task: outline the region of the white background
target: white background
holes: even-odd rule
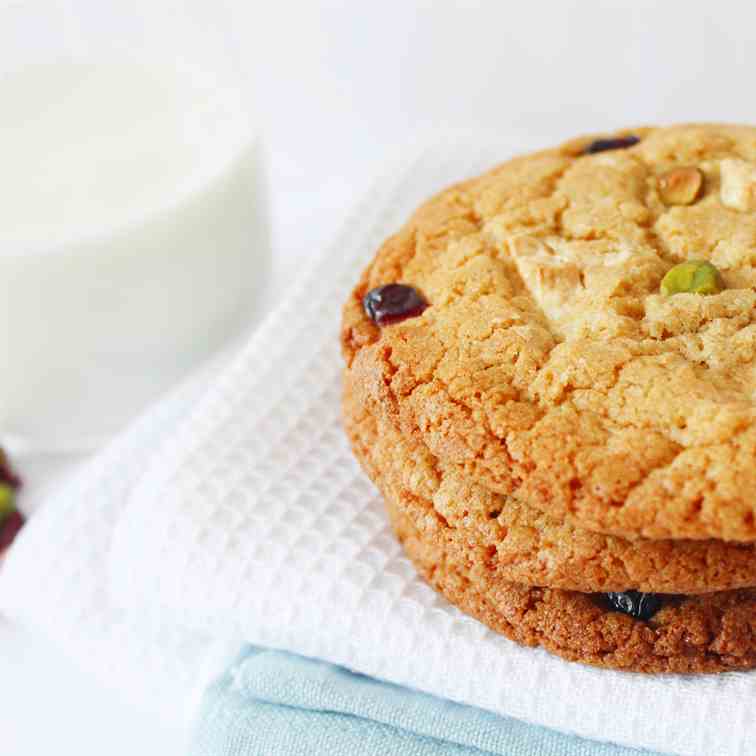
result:
[[[197,57],[222,58],[238,75],[254,106],[267,149],[274,225],[275,268],[268,295],[273,303],[302,262],[330,239],[348,209],[398,147],[440,128],[476,128],[525,135],[534,142],[565,138],[580,132],[603,132],[622,125],[697,120],[756,121],[752,78],[756,72],[755,13],[746,2],[526,2],[337,2],[276,0],[263,3],[190,2],[170,7],[152,27],[154,39],[165,41],[166,55],[175,48],[191,57],[190,37],[172,33],[197,19],[202,32]],[[99,690],[68,661],[28,633],[0,622],[0,752],[14,756],[51,754],[168,756],[183,753],[182,734],[125,706],[116,695]],[[88,36],[100,28],[103,41],[126,26],[140,6],[92,2],[38,3],[40,24],[28,23],[13,39],[18,52],[49,44],[65,31],[51,22],[53,8],[78,15]],[[0,2],[2,13],[28,7],[28,3]]]

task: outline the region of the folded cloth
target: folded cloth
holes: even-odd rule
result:
[[[107,565],[112,538],[133,486],[162,438],[173,430],[206,389],[209,378],[203,373],[192,376],[141,417],[119,438],[92,459],[71,462],[63,468],[62,478],[47,495],[40,494],[38,506],[14,543],[0,572],[0,614],[45,637],[101,682],[140,709],[178,726],[191,717],[204,687],[237,652],[243,643],[209,638],[160,617],[124,611],[109,589]]]
[[[540,650],[520,647],[456,610],[420,580],[391,533],[380,497],[356,465],[339,423],[340,361],[337,335],[340,308],[360,270],[384,238],[397,229],[421,200],[446,184],[479,171],[527,145],[474,139],[434,146],[377,187],[354,212],[334,245],[317,260],[219,379],[208,388],[183,398],[169,397],[58,489],[21,533],[0,576],[0,611],[47,633],[75,659],[165,718],[193,709],[194,695],[229,649],[249,644],[301,654],[453,701],[593,740],[690,756],[731,756],[752,753],[756,735],[756,672],[700,677],[634,675],[571,664]]]
[[[489,753],[504,756],[627,756],[652,753],[572,737],[469,706],[465,706],[348,671],[342,667],[278,651],[249,647],[205,694],[189,756],[335,756],[384,756],[389,753],[404,756],[482,756]]]

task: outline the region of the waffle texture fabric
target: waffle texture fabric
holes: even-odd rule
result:
[[[340,359],[337,336],[341,304],[377,246],[432,192],[533,145],[478,137],[441,141],[380,183],[353,212],[340,237],[314,263],[234,362],[209,389],[177,402],[171,396],[59,489],[19,536],[0,575],[0,611],[53,637],[70,656],[92,667],[103,679],[168,717],[190,708],[195,695],[228,648],[248,643],[301,654],[453,701],[594,740],[672,753],[712,756],[749,753],[756,738],[756,674],[736,673],[707,678],[639,676],[570,664],[539,650],[521,648],[462,614],[421,581],[391,532],[380,497],[354,461],[340,423]]]

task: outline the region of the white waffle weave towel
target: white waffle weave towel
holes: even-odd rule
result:
[[[421,199],[446,184],[476,173],[519,148],[448,141],[424,152],[390,180],[379,184],[354,212],[336,243],[312,266],[233,363],[206,392],[190,384],[160,404],[56,492],[23,532],[0,575],[0,611],[42,630],[105,679],[167,717],[190,705],[219,655],[245,641],[319,657],[374,676],[585,737],[680,754],[747,754],[756,749],[756,673],[734,673],[712,677],[650,677],[598,670],[562,661],[542,651],[519,647],[455,610],[418,579],[388,529],[380,500],[352,458],[339,424],[339,378],[341,367],[337,336],[341,304],[360,271],[382,239],[397,229]]]

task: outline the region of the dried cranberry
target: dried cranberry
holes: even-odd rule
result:
[[[366,313],[375,323],[381,326],[396,322],[419,315],[427,308],[428,304],[418,292],[413,287],[403,284],[388,284],[370,290],[363,299],[363,306]]]
[[[609,150],[620,149],[625,149],[633,146],[640,141],[639,137],[632,135],[614,138],[602,138],[594,141],[584,149],[584,154],[593,154]]]
[[[0,522],[0,554],[11,545],[16,536],[23,526],[25,521],[23,516],[17,509]]]
[[[628,591],[624,592],[607,593],[607,598],[612,608],[629,615],[637,619],[645,621],[649,620],[662,607],[662,601],[660,595],[653,593],[644,593],[636,591]]]

